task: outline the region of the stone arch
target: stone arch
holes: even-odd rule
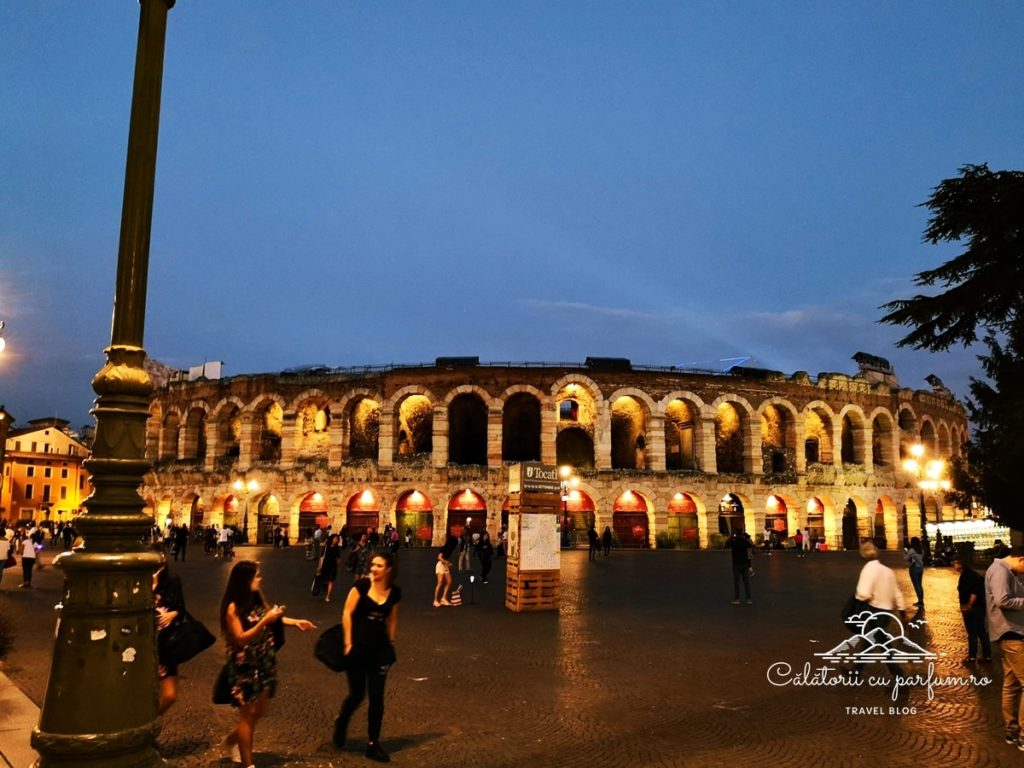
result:
[[[465,394],[475,394],[483,403],[487,409],[498,407],[497,398],[495,398],[485,389],[477,385],[467,384],[450,389],[444,399],[443,403],[447,408],[458,397]]]
[[[753,471],[748,451],[752,441],[752,426],[751,419],[754,412],[749,403],[742,397],[732,394],[725,394],[716,399],[711,405],[715,415],[715,438],[716,464],[719,474],[728,473],[741,473]]]
[[[487,530],[488,510],[486,498],[480,490],[468,486],[449,494],[445,508],[445,533],[458,537],[467,526],[471,532],[481,534]]]
[[[488,404],[489,396],[477,387],[465,386],[452,391],[446,401],[448,416],[448,462],[454,464],[487,466]],[[486,397],[481,396],[482,391]]]
[[[247,409],[253,419],[254,433],[254,448],[257,459],[264,462],[277,463],[281,460],[282,443],[284,426],[285,404],[283,399],[275,393],[265,393],[252,401]]]
[[[952,444],[949,426],[944,420],[940,420],[938,425],[937,434],[937,456],[941,458],[948,458],[953,455],[952,448]]]
[[[865,415],[861,407],[855,404],[848,404],[839,412],[839,419],[841,426],[841,462],[845,467],[852,464],[863,465],[867,464],[868,450],[868,430]]]
[[[335,405],[334,412],[340,415],[341,427],[341,442],[345,447],[345,456],[351,460],[378,459],[379,452],[381,407],[378,393],[368,388],[360,388],[347,393]]]
[[[700,397],[691,392],[685,391],[675,391],[662,399],[658,405],[657,412],[664,416],[666,470],[699,469],[699,447],[702,443],[704,427],[701,415],[706,406]]]
[[[146,455],[149,461],[156,461],[160,456],[160,448],[161,432],[163,417],[163,409],[161,405],[158,401],[154,400],[149,404],[148,415],[146,425]]]
[[[766,529],[770,527],[778,534],[780,543],[793,537],[797,530],[801,528],[800,506],[796,498],[789,494],[773,488],[765,495],[763,504],[759,507],[765,524],[760,527]]]
[[[567,374],[554,383],[551,389],[556,421],[556,431],[577,428],[583,429],[593,436],[601,408],[604,403],[600,390],[594,382],[587,377],[579,374]]]
[[[934,421],[931,416],[926,414],[921,417],[920,422],[919,440],[924,447],[926,455],[930,458],[934,458],[938,456],[938,443],[936,426]]]
[[[899,430],[899,457],[901,462],[911,457],[910,446],[918,441],[918,419],[916,414],[912,407],[908,404],[902,404],[899,408],[897,416],[897,423]]]
[[[612,528],[619,541],[619,546],[626,548],[650,548],[654,533],[654,507],[651,501],[653,495],[649,489],[643,488],[636,484],[618,484],[610,493],[611,505]]]
[[[842,544],[844,549],[855,550],[859,547],[861,541],[872,538],[873,528],[873,520],[872,513],[874,506],[869,506],[863,497],[856,494],[849,494],[843,504],[842,515]]]
[[[799,414],[795,406],[787,399],[780,397],[773,397],[764,401],[758,409],[761,427],[761,441],[763,472],[768,473],[792,473],[796,471],[797,432],[796,427]]]
[[[835,456],[834,435],[833,431],[836,417],[831,407],[825,402],[818,400],[810,403],[804,408],[804,450],[806,464],[833,464]]]
[[[648,465],[648,455],[649,447],[647,441],[651,416],[656,406],[653,400],[646,394],[634,388],[623,388],[615,392],[609,397],[611,420],[611,464],[613,469],[646,469]]]
[[[327,457],[329,449],[329,433],[332,423],[331,401],[327,394],[317,388],[309,388],[293,398],[285,412],[295,414],[294,437],[294,450],[297,457]]]
[[[707,546],[708,528],[707,509],[703,498],[694,491],[687,488],[680,488],[671,492],[664,506],[666,513],[664,530],[675,539],[678,547],[687,549]]]
[[[568,427],[558,431],[556,439],[556,458],[557,464],[589,469],[594,467],[594,443],[592,435],[580,427]]]
[[[873,535],[875,543],[880,549],[899,549],[904,538],[908,538],[905,531],[900,531],[900,524],[897,505],[891,497],[883,494],[875,501]]]
[[[502,414],[502,460],[508,462],[541,461],[541,450],[542,418],[545,397],[538,388],[521,385],[507,389],[500,399]]]
[[[714,504],[717,514],[716,532],[721,535],[727,536],[736,531],[741,531],[749,533],[753,536],[756,531],[756,522],[757,513],[753,499],[747,494],[731,488],[726,488]]]
[[[428,388],[415,385],[411,385],[402,388],[388,399],[382,411],[393,414],[393,450],[397,459],[419,455],[429,454],[433,453],[433,407],[436,400]]]
[[[892,468],[895,455],[895,444],[896,432],[894,419],[890,411],[881,407],[876,409],[870,414],[871,432],[871,446],[872,464],[874,468]]]
[[[812,548],[827,548],[833,546],[837,539],[837,531],[841,530],[841,520],[837,515],[834,502],[830,495],[816,490],[807,499],[803,507],[804,519],[804,526],[808,528],[812,541]]]
[[[243,425],[243,413],[245,409],[245,405],[239,398],[231,397],[222,400],[215,406],[209,420],[214,423],[215,446],[214,450],[217,457],[239,457]]]
[[[394,518],[400,534],[404,537],[407,532],[412,532],[408,543],[414,547],[430,547],[434,539],[435,523],[434,507],[428,495],[415,487],[406,489],[400,492],[395,501],[394,508]]]
[[[190,404],[184,425],[184,432],[182,440],[182,458],[196,460],[205,460],[207,450],[206,439],[206,428],[208,417],[208,406],[201,401],[194,401]]]
[[[159,459],[177,460],[180,440],[181,414],[175,407],[167,410],[163,417],[159,447]]]

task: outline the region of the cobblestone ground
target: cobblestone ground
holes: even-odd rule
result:
[[[585,551],[568,551],[563,558],[561,611],[514,614],[503,608],[504,561],[498,560],[489,585],[475,584],[462,608],[432,608],[434,553],[425,550],[402,552],[398,660],[388,680],[383,742],[396,764],[412,766],[698,766],[740,763],[746,766],[1002,766],[1024,760],[1017,750],[1003,743],[999,712],[999,661],[979,668],[960,664],[967,644],[955,599],[955,574],[947,569],[928,569],[925,576],[927,610],[905,634],[936,655],[933,673],[939,677],[989,676],[991,684],[958,683],[915,688],[893,701],[888,688],[871,684],[870,676],[888,674],[876,664],[856,686],[771,685],[768,668],[783,661],[797,671],[824,665],[816,656],[850,637],[838,616],[862,563],[854,553],[827,553],[800,559],[786,553],[757,558],[753,605],[733,606],[729,556],[722,552],[618,552],[589,564]],[[349,746],[339,752],[330,743],[330,726],[345,690],[344,678],[331,674],[311,658],[316,634],[292,631],[280,657],[280,690],[256,733],[257,767],[365,765],[365,704],[353,721]],[[170,765],[191,768],[223,765],[213,747],[234,723],[233,709],[210,704],[211,683],[221,665],[220,651],[212,649],[182,668],[179,703],[165,716],[158,746]],[[19,632],[3,671],[38,704],[46,683],[60,575],[49,567],[36,575],[36,590],[16,590],[10,570],[0,592],[0,611],[14,620]],[[339,620],[342,595],[329,604],[308,595],[313,565],[296,549],[245,548],[239,553],[263,562],[267,597],[287,605],[289,615],[311,618],[323,628]],[[214,630],[218,603],[230,565],[191,549],[188,563],[177,564],[191,611]],[[887,554],[911,603],[914,595],[900,557]],[[928,664],[905,664],[905,671],[927,674]]]

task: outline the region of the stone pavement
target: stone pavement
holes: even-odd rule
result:
[[[838,616],[862,565],[855,553],[820,553],[800,560],[786,553],[757,557],[753,605],[732,606],[730,559],[726,552],[622,552],[589,564],[583,550],[564,553],[561,612],[512,614],[503,607],[504,561],[498,559],[489,585],[475,584],[463,607],[434,609],[431,604],[434,552],[421,550],[402,552],[398,660],[388,680],[383,740],[395,764],[413,766],[700,766],[736,763],[748,766],[1000,766],[1024,761],[1024,755],[1003,742],[999,711],[999,662],[972,669],[961,664],[966,642],[955,598],[955,574],[948,569],[926,570],[927,623],[906,628],[907,637],[935,654],[934,676],[953,679],[903,692],[894,703],[888,689],[870,680],[887,672],[873,664],[860,685],[798,685],[791,675],[777,674],[781,662],[796,672],[830,665],[814,657],[850,637]],[[316,634],[292,631],[280,656],[280,689],[256,734],[257,768],[364,766],[365,704],[353,720],[349,746],[339,752],[330,744],[330,727],[345,691],[344,678],[329,673],[311,657]],[[221,665],[221,654],[213,648],[181,669],[179,701],[165,717],[158,747],[171,766],[202,768],[223,765],[213,747],[234,724],[233,710],[210,704],[210,686]],[[61,574],[49,569],[36,575],[37,590],[16,590],[10,572],[0,590],[0,611],[15,618],[19,635],[2,671],[38,706],[45,688]],[[243,548],[238,556],[262,560],[267,598],[287,605],[289,615],[313,619],[323,628],[339,620],[342,594],[329,604],[307,593],[313,570],[300,547],[287,550]],[[218,604],[230,565],[190,548],[188,563],[170,565],[182,578],[190,611],[215,630]],[[909,603],[913,594],[900,556],[886,553],[882,558],[896,569]],[[904,664],[905,671],[927,674],[928,664]],[[993,679],[989,684],[963,680],[973,673]]]

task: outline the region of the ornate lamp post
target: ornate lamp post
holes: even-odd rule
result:
[[[572,468],[568,466],[563,466],[559,468],[560,480],[560,487],[563,510],[561,525],[561,544],[562,548],[571,548],[570,531],[570,520],[568,506],[571,490],[578,486],[579,480],[572,472]]]
[[[140,0],[140,21],[129,134],[111,341],[105,352],[107,361],[94,378],[96,429],[92,457],[86,461],[94,489],[79,519],[86,549],[63,554],[55,561],[65,572],[63,604],[40,722],[32,734],[32,746],[40,753],[39,768],[63,768],[74,764],[103,768],[138,768],[163,764],[154,744],[157,732],[157,672],[152,574],[163,558],[142,543],[153,520],[142,512],[144,503],[137,490],[149,466],[145,454],[145,429],[152,382],[144,367],[143,333],[166,23],[173,0]]]
[[[945,471],[945,462],[937,459],[924,461],[926,450],[922,444],[916,443],[909,447],[912,458],[904,461],[902,467],[906,472],[914,477],[920,493],[920,522],[925,564],[931,564],[932,558],[930,542],[927,532],[927,518],[925,504],[925,491],[947,491],[950,487],[949,481],[941,478]]]

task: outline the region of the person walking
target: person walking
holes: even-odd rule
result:
[[[803,550],[805,554],[811,551],[812,547],[812,543],[809,528],[805,527],[803,530]]]
[[[231,570],[220,607],[220,621],[226,644],[228,684],[231,692],[232,705],[239,709],[239,722],[221,743],[221,749],[228,755],[237,746],[243,766],[254,768],[252,748],[255,725],[266,712],[277,685],[275,644],[272,626],[275,622],[307,631],[317,628],[311,621],[286,617],[283,606],[268,604],[261,591],[262,573],[258,562],[245,560],[236,563]]]
[[[753,545],[748,535],[744,532],[738,530],[733,533],[728,542],[728,546],[731,552],[731,557],[734,591],[733,605],[740,605],[740,583],[742,580],[747,604],[753,604],[750,585],[751,562],[754,551]]]
[[[481,537],[476,546],[476,555],[481,564],[481,580],[483,584],[488,584],[488,577],[492,567],[492,561],[494,552],[494,548],[491,542],[489,533],[485,531],[481,535]]]
[[[912,537],[909,546],[905,551],[905,559],[907,563],[909,575],[917,597],[916,606],[924,606],[923,576],[924,570],[923,548],[919,537]]]
[[[180,578],[170,575],[167,565],[163,563],[153,575],[153,593],[156,613],[157,633],[159,696],[157,715],[163,715],[177,700],[177,684],[178,664],[171,660],[165,644],[166,639],[173,630],[173,623],[186,612]]]
[[[604,556],[609,556],[613,538],[610,526],[606,526],[602,535],[602,543]]]
[[[451,563],[446,557],[444,551],[440,551],[438,555],[435,567],[436,583],[433,604],[434,607],[447,606],[451,605],[448,597],[453,581],[451,573]]]
[[[12,543],[7,537],[7,532],[5,528],[0,527],[0,582],[2,582],[3,575],[7,567],[7,561],[12,552]]]
[[[898,620],[905,612],[905,601],[894,571],[878,560],[878,549],[872,541],[864,541],[860,546],[860,556],[866,561],[860,572],[855,590],[855,598],[865,603],[875,611],[872,617],[863,627],[861,634],[866,636],[874,629],[879,627],[887,631],[893,620]],[[902,677],[902,669],[896,662],[887,662],[886,666],[893,675],[893,682],[897,676]]]
[[[36,561],[36,554],[35,543],[31,535],[25,535],[22,539],[20,545],[22,560],[21,560],[23,579],[21,586],[23,588],[31,588],[32,574]]]
[[[472,572],[471,553],[471,543],[470,530],[467,526],[463,531],[459,538],[458,551],[458,573]]]
[[[978,647],[980,642],[982,654],[980,661],[991,662],[991,647],[986,623],[985,600],[985,579],[959,557],[952,562],[953,570],[959,574],[957,587],[958,599],[968,639],[968,656],[964,659],[965,663],[973,663],[978,660]]]
[[[320,564],[319,572],[325,586],[325,602],[331,602],[334,586],[338,573],[338,565],[341,554],[340,538],[339,534],[332,534],[327,541]]]
[[[599,547],[599,537],[593,524],[591,524],[588,529],[587,533],[589,546],[589,553],[588,557],[589,561],[595,561]]]
[[[1007,554],[994,560],[985,573],[985,590],[986,614],[991,638],[999,643],[1002,653],[1003,680],[1002,685],[1002,714],[1006,743],[1017,745],[1024,752],[1024,744],[1021,740],[1024,721],[1024,699],[1021,694],[1024,689],[1024,583],[1021,578],[1024,574],[1024,547],[1016,546],[1009,549]]]
[[[334,723],[333,742],[339,749],[346,745],[349,721],[368,693],[369,697],[366,757],[379,762],[390,762],[390,757],[379,743],[384,713],[384,692],[388,671],[397,658],[394,650],[398,621],[398,604],[401,600],[401,588],[394,583],[397,576],[397,560],[390,551],[380,551],[372,558],[369,577],[356,582],[348,593],[342,615],[346,661],[346,670],[349,692]]]

